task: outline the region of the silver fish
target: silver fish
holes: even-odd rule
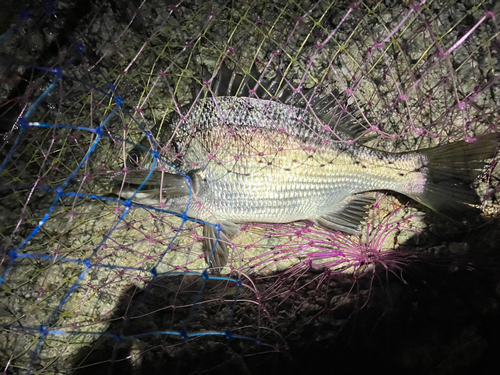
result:
[[[228,259],[228,237],[238,233],[238,223],[253,222],[280,223],[308,220],[331,229],[351,233],[358,233],[358,228],[373,200],[365,192],[381,190],[394,191],[405,195],[457,221],[465,221],[479,213],[471,205],[481,203],[471,184],[485,164],[484,160],[495,156],[500,138],[500,132],[481,136],[473,144],[462,141],[412,152],[391,153],[367,147],[349,141],[357,131],[351,117],[339,109],[333,97],[318,99],[303,94],[299,99],[287,88],[276,94],[276,80],[266,83],[268,90],[259,98],[246,94],[209,97],[183,109],[182,117],[175,112],[170,118],[170,125],[175,131],[172,141],[172,154],[169,158],[188,179],[179,174],[155,170],[139,192],[136,188],[146,180],[153,157],[146,147],[136,147],[128,155],[127,165],[129,169],[140,168],[117,180],[121,185],[114,190],[116,194],[140,204],[157,205],[161,200],[169,210],[211,223],[219,223],[222,236],[217,240],[218,234],[214,225],[204,225],[204,248],[208,264],[214,267],[224,266]],[[231,94],[231,84],[215,90],[217,94]],[[215,80],[215,85],[221,86],[228,79],[223,77]],[[248,86],[260,80],[254,78],[244,83]],[[221,72],[227,76],[235,77],[234,73]],[[269,100],[273,92],[277,99]]]

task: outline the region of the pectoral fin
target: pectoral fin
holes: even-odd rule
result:
[[[228,236],[234,236],[238,234],[239,230],[239,225],[225,221],[220,223],[221,230],[219,237],[217,230],[213,225],[205,224],[203,229],[204,243],[204,250],[207,262],[210,267],[222,267],[226,265],[229,257],[229,248],[228,244],[229,240]]]
[[[369,209],[375,201],[375,198],[362,194],[355,195],[346,199],[344,205],[339,209],[334,212],[322,216],[317,219],[318,223],[330,229],[343,231],[343,232],[355,234],[359,234],[358,228],[361,222],[367,215]]]

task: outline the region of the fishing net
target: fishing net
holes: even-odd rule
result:
[[[286,361],[289,352],[321,352],[341,335],[343,325],[373,300],[385,306],[384,293],[374,288],[393,277],[402,289],[406,271],[415,261],[446,258],[454,270],[473,266],[461,255],[491,253],[499,232],[486,227],[464,237],[462,227],[397,194],[373,192],[374,204],[356,236],[334,231],[306,221],[279,224],[245,223],[231,240],[228,265],[216,271],[208,267],[203,250],[203,222],[160,206],[139,205],[112,193],[118,176],[126,175],[128,152],[138,145],[148,149],[155,167],[172,173],[172,141],[177,131],[170,114],[211,98],[217,101],[215,82],[222,65],[244,79],[256,68],[259,83],[274,82],[313,104],[316,97],[335,96],[337,108],[362,130],[357,138],[346,140],[395,153],[465,140],[472,143],[480,135],[499,131],[498,12],[494,1],[355,1],[247,1],[148,1],[42,1],[27,8],[15,2],[5,7],[0,29],[0,131],[2,135],[0,175],[1,290],[0,303],[0,364],[6,373],[132,373],[154,373],[166,369],[179,373],[246,371],[268,373],[280,370],[293,373],[294,362]],[[493,160],[475,184],[482,200],[481,210],[490,221],[498,215],[496,179]],[[449,346],[458,354],[463,343],[478,342],[475,335]],[[324,124],[326,132],[335,132],[333,124]],[[255,94],[255,87],[246,87],[247,95]],[[481,341],[475,348],[480,352],[486,348]]]

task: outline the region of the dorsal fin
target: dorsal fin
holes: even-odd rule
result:
[[[242,75],[227,67],[226,62],[221,62],[215,76],[209,73],[207,68],[203,65],[203,80],[208,81],[213,77],[211,85],[212,91],[215,96],[249,97],[264,100],[275,100],[281,103],[309,110],[313,116],[318,118],[323,125],[327,125],[343,140],[350,140],[360,138],[366,131],[366,127],[361,123],[358,109],[349,105],[343,109],[337,92],[325,93],[325,89],[310,89],[302,88],[298,93],[288,80],[282,74],[278,69],[274,78],[270,79],[264,77],[257,69],[255,63],[251,66],[250,72]],[[361,142],[368,140],[368,138],[364,138]]]

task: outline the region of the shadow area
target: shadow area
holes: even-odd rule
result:
[[[90,346],[81,350],[73,363],[74,374],[297,374],[345,371],[354,374],[365,372],[391,374],[467,374],[471,373],[496,374],[500,365],[496,350],[500,345],[500,276],[499,223],[494,222],[470,232],[453,229],[448,222],[438,221],[430,214],[428,221],[428,230],[413,238],[400,251],[411,249],[415,255],[403,272],[403,279],[391,273],[377,272],[374,276],[356,280],[352,275],[328,275],[324,272],[310,270],[294,278],[285,279],[280,275],[249,279],[237,296],[234,283],[191,276],[177,276],[158,278],[141,291],[131,288],[123,295],[107,332]],[[255,341],[211,335],[185,339],[165,332],[170,331],[180,332],[184,329],[188,332],[226,332],[261,339],[260,346]],[[466,244],[467,251],[458,252],[452,243]]]

